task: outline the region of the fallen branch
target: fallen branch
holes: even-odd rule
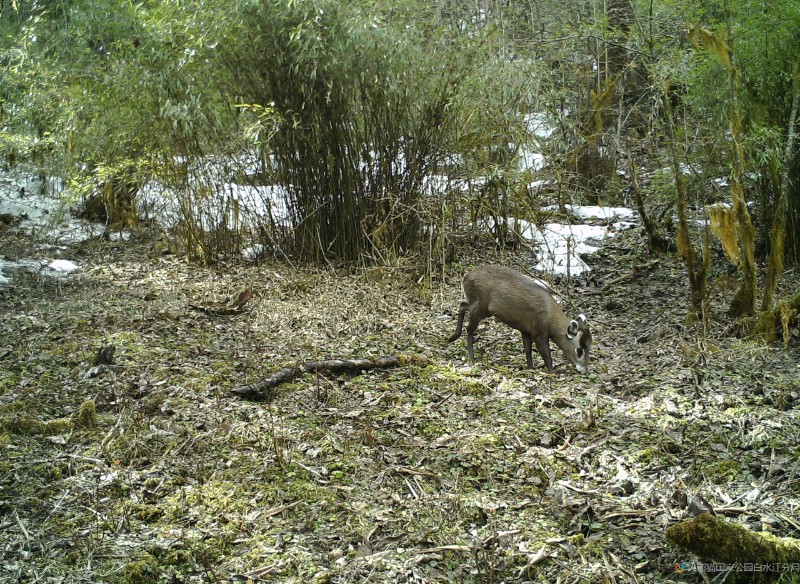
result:
[[[448,545],[429,548],[424,548],[410,551],[412,553],[418,555],[452,551],[453,552],[472,552],[476,549],[474,546],[464,545]]]
[[[539,550],[533,557],[529,556],[530,560],[524,567],[519,570],[518,575],[519,580],[524,576],[530,578],[529,569],[548,558],[552,554],[547,550],[547,546],[543,545]]]
[[[271,509],[260,515],[263,518],[267,518],[281,513],[296,506],[301,501],[295,501],[295,502],[288,504],[278,506]]]
[[[239,386],[232,388],[231,392],[240,397],[257,400],[264,399],[266,391],[308,372],[320,372],[324,371],[336,374],[343,373],[359,374],[364,371],[375,369],[385,369],[412,364],[423,365],[427,363],[426,357],[419,355],[399,355],[397,356],[388,356],[370,359],[353,359],[345,360],[341,359],[307,362],[294,367],[283,368],[256,383]]]

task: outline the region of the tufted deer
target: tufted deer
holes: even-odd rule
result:
[[[460,305],[456,330],[447,342],[453,342],[461,336],[465,313],[469,311],[469,323],[467,327],[467,347],[470,360],[474,363],[473,344],[474,332],[482,321],[491,316],[521,332],[528,367],[533,369],[532,352],[532,341],[543,360],[549,374],[553,372],[549,338],[553,340],[562,351],[569,362],[573,364],[580,373],[588,373],[589,353],[592,339],[587,320],[583,313],[572,321],[565,315],[548,290],[532,279],[512,269],[500,266],[485,265],[464,275],[463,284],[466,300]]]

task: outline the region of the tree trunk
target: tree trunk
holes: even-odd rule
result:
[[[782,335],[785,347],[787,347],[791,337],[790,326],[792,322],[800,312],[800,291],[789,300],[770,310],[762,310],[758,316],[757,325],[757,331],[767,342],[777,341]]]
[[[728,69],[731,98],[730,111],[730,125],[733,144],[732,153],[732,180],[731,189],[733,210],[736,221],[737,234],[742,250],[740,267],[743,278],[741,286],[731,303],[728,313],[734,318],[755,313],[755,307],[757,288],[755,258],[755,232],[747,205],[741,181],[744,171],[744,156],[741,144],[741,117],[738,92],[739,82],[738,68],[734,59],[732,21],[732,13],[730,2],[726,0],[725,5],[729,64]]]
[[[690,238],[687,213],[686,191],[675,145],[675,133],[673,127],[673,114],[668,94],[665,100],[666,114],[666,129],[669,146],[670,162],[675,184],[678,221],[677,248],[679,253],[686,263],[691,297],[691,315],[700,316],[705,321],[705,306],[707,277],[706,279],[709,256],[706,252],[701,262]]]
[[[795,125],[797,116],[798,104],[800,100],[800,59],[795,63],[792,105],[787,132],[787,137],[784,154],[783,166],[781,174],[778,200],[775,207],[774,216],[770,237],[770,253],[761,310],[762,314],[771,312],[775,290],[783,268],[785,251],[784,246],[786,231],[786,220],[789,185],[789,171],[794,152]],[[763,334],[768,331],[758,331]]]
[[[645,206],[644,199],[639,185],[636,164],[630,149],[628,149],[628,162],[631,175],[631,185],[637,210],[648,238],[648,243],[651,253],[658,253],[675,250],[675,243],[671,238],[663,236],[658,227],[652,219],[647,213]]]

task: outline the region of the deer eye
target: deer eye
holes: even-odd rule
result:
[[[576,352],[577,356],[579,359],[583,359],[585,352],[583,348],[578,347],[577,349],[576,347]]]

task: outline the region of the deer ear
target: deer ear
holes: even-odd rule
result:
[[[577,320],[579,320],[585,323],[587,320],[586,316],[583,314],[579,314],[577,318]]]
[[[570,339],[574,338],[578,331],[579,327],[578,323],[576,320],[572,320],[569,324],[567,331],[567,338]]]

